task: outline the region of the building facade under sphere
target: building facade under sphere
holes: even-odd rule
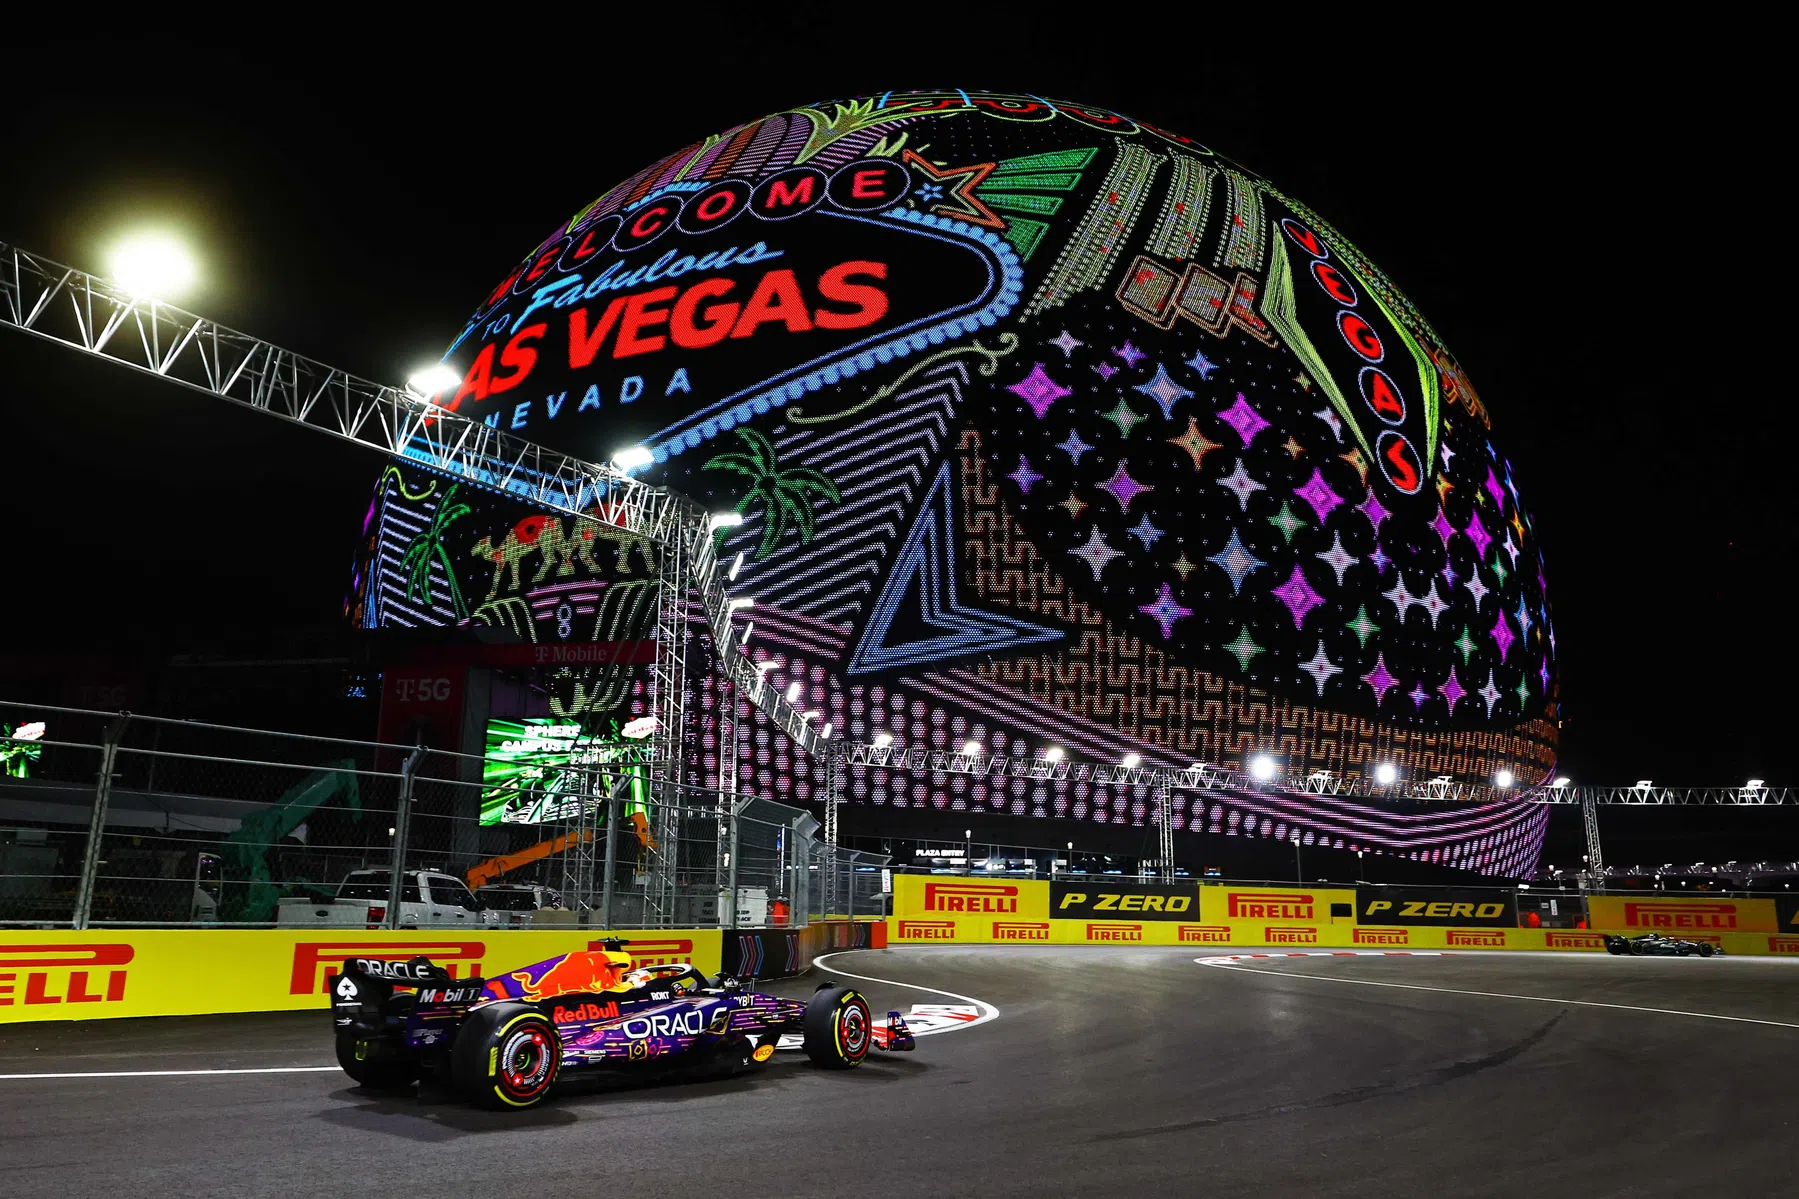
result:
[[[641,444],[656,458],[641,477],[745,517],[722,534],[721,557],[744,556],[734,593],[754,597],[752,652],[846,737],[1032,754],[1054,744],[1076,759],[1236,765],[1265,752],[1291,774],[1325,769],[1353,779],[1391,762],[1403,777],[1486,781],[1503,768],[1536,783],[1556,762],[1557,657],[1540,548],[1486,407],[1422,313],[1320,213],[1195,141],[1101,109],[1021,96],[954,91],[884,95],[802,107],[728,129],[647,166],[568,218],[487,294],[444,358],[462,380],[436,402],[513,434],[592,460]],[[364,626],[461,627],[538,644],[629,640],[653,625],[654,547],[408,468],[389,468],[377,489],[350,607]],[[1542,813],[1500,804],[1448,819],[1330,798],[1178,796],[1181,827],[1376,848],[1497,873],[1534,866]],[[847,786],[852,803],[1142,824],[1151,799],[1130,789],[857,770]],[[643,679],[616,664],[543,680],[555,720],[624,719],[643,704]],[[776,798],[814,798],[823,776],[757,717],[743,743],[743,782]],[[715,696],[698,654],[692,767],[716,779],[709,715]]]

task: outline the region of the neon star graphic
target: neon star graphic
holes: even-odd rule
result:
[[[1491,717],[1494,707],[1502,693],[1495,685],[1494,678],[1494,672],[1490,668],[1489,677],[1484,686],[1475,692],[1484,702],[1487,710],[1487,715]]]
[[[1206,560],[1218,566],[1231,579],[1234,595],[1240,594],[1242,583],[1249,574],[1266,565],[1243,547],[1237,532],[1234,528],[1225,547]]]
[[[1312,414],[1323,422],[1331,429],[1336,441],[1341,444],[1343,437],[1342,423],[1337,413],[1329,407],[1317,411]]]
[[[1112,350],[1113,355],[1125,362],[1128,367],[1133,368],[1148,356],[1138,349],[1127,339],[1123,345]]]
[[[1154,486],[1141,483],[1131,478],[1128,472],[1128,461],[1121,460],[1112,477],[1103,483],[1099,484],[1099,488],[1110,493],[1120,505],[1121,511],[1127,514],[1133,501],[1137,496],[1155,490]]]
[[[1169,444],[1175,445],[1186,451],[1192,459],[1194,468],[1199,470],[1207,453],[1223,448],[1220,444],[1209,440],[1199,431],[1196,419],[1190,416],[1187,431],[1180,436],[1168,439]]]
[[[1163,581],[1158,597],[1152,604],[1140,606],[1138,610],[1156,621],[1161,628],[1163,639],[1170,640],[1174,623],[1180,619],[1193,615],[1193,610],[1175,602],[1170,586]]]
[[[1438,594],[1437,581],[1433,577],[1429,592],[1426,596],[1418,598],[1419,605],[1425,608],[1430,617],[1433,628],[1435,628],[1442,613],[1449,607],[1449,603]]]
[[[1237,657],[1241,670],[1247,672],[1250,660],[1256,655],[1266,651],[1249,636],[1246,626],[1241,626],[1237,638],[1222,647]]]
[[[1407,587],[1402,573],[1400,573],[1393,588],[1381,594],[1393,604],[1401,624],[1403,624],[1411,606],[1424,602],[1412,595]]]
[[[1472,654],[1478,647],[1471,637],[1468,629],[1465,625],[1459,637],[1452,643],[1461,655],[1464,665],[1468,662]]]
[[[1503,663],[1509,652],[1509,648],[1516,638],[1506,620],[1505,612],[1501,612],[1498,616],[1495,624],[1490,631],[1490,635],[1499,648],[1499,658]]]
[[[1332,664],[1326,654],[1322,639],[1319,640],[1315,654],[1311,660],[1299,664],[1299,668],[1309,674],[1314,680],[1317,690],[1317,695],[1321,697],[1326,683],[1333,674],[1342,673],[1342,668]]]
[[[1291,434],[1282,444],[1282,448],[1287,451],[1292,459],[1296,460],[1302,456],[1304,452],[1304,447],[1298,443],[1292,435]]]
[[[1312,476],[1305,484],[1294,490],[1294,494],[1308,503],[1313,509],[1319,524],[1324,524],[1332,510],[1345,501],[1324,480],[1320,469],[1315,468]]]
[[[997,230],[1004,230],[1007,224],[973,193],[998,164],[991,162],[953,168],[939,167],[910,150],[905,150],[902,157],[906,165],[916,170],[930,188],[934,184],[939,190],[931,192],[929,206],[933,212],[952,215],[970,223]]]
[[[1163,412],[1164,419],[1173,419],[1173,407],[1180,399],[1191,397],[1194,393],[1178,384],[1168,375],[1164,364],[1157,363],[1155,378],[1146,383],[1134,386],[1133,389],[1154,399]]]
[[[1364,514],[1370,522],[1374,530],[1378,533],[1381,524],[1392,515],[1379,501],[1376,495],[1371,490],[1362,504],[1357,506],[1357,510]]]
[[[1448,470],[1455,453],[1445,441],[1441,447],[1440,456],[1441,464],[1444,471]]]
[[[1549,686],[1550,677],[1547,665],[1547,658],[1540,660],[1538,673],[1541,681],[1543,692],[1547,694]]]
[[[1521,595],[1516,615],[1517,622],[1519,627],[1519,635],[1521,639],[1527,638],[1533,623],[1530,618],[1528,606]]]
[[[1058,338],[1051,340],[1046,344],[1053,345],[1062,350],[1066,359],[1071,357],[1073,349],[1087,344],[1074,337],[1071,332],[1065,329]]]
[[[1331,566],[1340,587],[1347,569],[1358,563],[1359,559],[1348,553],[1341,544],[1341,531],[1333,531],[1333,542],[1329,551],[1316,553],[1315,557]]]
[[[1131,410],[1124,399],[1120,398],[1115,408],[1109,412],[1103,414],[1103,418],[1114,423],[1123,437],[1128,438],[1135,425],[1147,419]]]
[[[1356,470],[1364,487],[1367,485],[1369,467],[1367,462],[1358,446],[1339,456],[1340,460],[1347,462]]]
[[[1306,615],[1323,601],[1306,579],[1300,566],[1296,562],[1291,576],[1286,583],[1270,592],[1288,606],[1293,617],[1295,629],[1302,627]]]
[[[1477,511],[1471,513],[1468,525],[1463,531],[1477,550],[1477,561],[1484,561],[1487,550],[1493,540],[1492,536],[1486,531]]]
[[[1126,531],[1141,541],[1145,550],[1149,550],[1157,540],[1164,536],[1164,531],[1154,526],[1146,513],[1140,519],[1138,524]]]
[[[1503,514],[1504,502],[1504,493],[1492,469],[1489,466],[1484,487],[1487,492],[1492,498],[1499,511]]]
[[[1445,510],[1440,507],[1437,517],[1432,521],[1428,527],[1438,534],[1446,549],[1450,539],[1457,530],[1449,521]]]
[[[1238,393],[1235,402],[1228,408],[1217,413],[1220,419],[1233,427],[1244,446],[1248,447],[1258,434],[1271,426],[1247,401],[1242,393]]]
[[[1186,360],[1186,364],[1192,369],[1199,374],[1202,380],[1209,380],[1211,373],[1217,369],[1216,365],[1206,358],[1202,351],[1195,353],[1193,357]]]
[[[1189,573],[1198,568],[1196,564],[1191,562],[1182,550],[1178,558],[1172,565],[1184,583]]]
[[[1520,552],[1519,548],[1512,540],[1511,531],[1507,531],[1503,548],[1511,559],[1512,567],[1515,571]]]
[[[1439,573],[1439,576],[1444,579],[1446,587],[1454,588],[1460,577],[1454,569],[1452,563],[1446,561],[1445,565]]]
[[[1519,701],[1519,705],[1521,709],[1527,706],[1529,697],[1528,682],[1528,675],[1522,676],[1515,690]]]
[[[1061,386],[1048,376],[1042,362],[1036,362],[1025,378],[1005,388],[1018,396],[1029,405],[1038,419],[1043,419],[1051,406],[1058,400],[1074,394],[1070,390]]]
[[[1383,576],[1387,568],[1392,565],[1392,560],[1385,552],[1383,547],[1377,543],[1375,549],[1369,556],[1368,561],[1377,569],[1377,576]]]
[[[1399,680],[1389,672],[1384,663],[1384,654],[1377,654],[1377,665],[1369,672],[1360,678],[1375,691],[1377,708],[1382,704],[1386,693],[1399,685]]]
[[[1103,570],[1109,562],[1121,556],[1120,552],[1112,549],[1105,541],[1095,524],[1090,531],[1089,539],[1086,544],[1069,552],[1085,561],[1091,569],[1094,581],[1098,581]]]
[[[1440,504],[1446,504],[1448,493],[1456,487],[1446,476],[1438,474],[1435,485],[1439,495]]]
[[[1091,367],[1092,370],[1100,375],[1102,379],[1108,380],[1114,375],[1118,373],[1118,368],[1106,363],[1102,362]]]
[[[1216,484],[1234,492],[1239,500],[1241,510],[1246,512],[1248,500],[1251,494],[1257,491],[1266,490],[1265,486],[1250,477],[1242,460],[1238,459],[1233,473],[1217,480]]]
[[[1068,511],[1071,520],[1076,519],[1089,505],[1080,499],[1072,489],[1068,498],[1057,505]]]
[[[1457,704],[1468,694],[1458,679],[1453,664],[1448,679],[1441,685],[1437,689],[1446,701],[1453,716]]]
[[[1293,381],[1300,386],[1301,390],[1309,393],[1313,386],[1313,382],[1303,370],[1294,376]]]
[[[1022,494],[1028,494],[1032,485],[1036,482],[1040,481],[1045,477],[1032,470],[1025,455],[1020,455],[1019,466],[1007,476],[1017,484]]]
[[[1504,587],[1510,573],[1497,554],[1490,567],[1500,586]]]
[[[1408,693],[1408,697],[1412,699],[1416,708],[1421,708],[1423,703],[1427,701],[1430,697],[1428,692],[1423,689],[1421,683],[1416,683],[1412,691]]]
[[[1280,510],[1275,514],[1265,519],[1283,534],[1284,543],[1290,544],[1295,532],[1305,526],[1305,521],[1291,512],[1289,501],[1283,501]]]
[[[1371,637],[1381,628],[1369,618],[1364,605],[1359,607],[1355,618],[1346,623],[1346,627],[1357,634],[1360,646],[1364,648]]]
[[[1083,441],[1077,431],[1071,431],[1067,439],[1055,446],[1069,455],[1076,465],[1084,453],[1095,448]]]

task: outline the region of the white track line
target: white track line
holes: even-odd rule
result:
[[[916,1035],[923,1036],[969,1028],[997,1019],[1000,1013],[998,1008],[984,1001],[938,988],[855,974],[825,965],[826,961],[848,951],[836,951],[815,957],[814,965],[830,973],[846,977],[946,996],[981,1008],[981,1015],[973,1020],[947,1028],[918,1031]]]
[[[1799,1029],[1799,1024],[1702,1012],[1507,993],[1501,993],[1359,979],[1351,979],[1325,975],[1264,969],[1224,963],[1216,959],[1200,958],[1194,962],[1215,969],[1260,974],[1284,978],[1322,981],[1335,983],[1412,990],[1479,997],[1499,998],[1605,1009],[1633,1011],[1793,1029]]]
[[[163,1070],[92,1072],[32,1073],[0,1074],[0,1081],[23,1080],[200,1076],[221,1075],[246,1075],[338,1072],[341,1068],[337,1066],[310,1067],[235,1068],[217,1069]]]

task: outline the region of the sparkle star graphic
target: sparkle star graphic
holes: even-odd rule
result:
[[[1343,437],[1342,421],[1333,409],[1327,408],[1316,411],[1312,414],[1323,422],[1331,429],[1336,441],[1341,444]]]
[[[1109,412],[1103,414],[1103,418],[1114,423],[1123,437],[1128,438],[1135,425],[1147,419],[1131,410],[1124,399],[1120,398],[1115,408]]]
[[[1466,690],[1458,680],[1453,664],[1449,676],[1445,683],[1436,688],[1447,702],[1452,716],[1457,705],[1467,694]]]
[[[1027,459],[1024,455],[1020,455],[1019,466],[1007,476],[1015,482],[1023,494],[1027,494],[1034,483],[1042,480],[1044,476],[1034,471],[1030,466]]]
[[[1421,683],[1417,683],[1408,695],[1413,701],[1416,708],[1421,708],[1423,703],[1427,701],[1430,697],[1428,692],[1423,689]]]
[[[1438,594],[1437,581],[1433,577],[1429,593],[1425,596],[1419,598],[1417,602],[1425,608],[1430,617],[1433,628],[1435,628],[1442,613],[1449,607],[1449,603]]]
[[[1341,544],[1341,531],[1333,531],[1333,542],[1329,551],[1316,553],[1315,557],[1325,562],[1332,567],[1338,583],[1341,587],[1347,569],[1358,563],[1359,559],[1348,553]]]
[[[1509,648],[1516,638],[1506,620],[1505,613],[1501,612],[1498,616],[1495,624],[1489,634],[1499,647],[1499,658],[1503,663],[1509,652]]]
[[[1167,373],[1165,365],[1158,363],[1155,377],[1149,382],[1134,386],[1133,389],[1154,399],[1163,412],[1164,419],[1172,419],[1174,406],[1180,399],[1191,397],[1194,393],[1175,382]]]
[[[1168,439],[1169,444],[1177,445],[1191,456],[1195,470],[1200,468],[1206,454],[1223,447],[1219,444],[1209,440],[1199,431],[1196,419],[1190,416],[1188,428],[1181,436]]]
[[[1271,426],[1247,401],[1242,393],[1238,393],[1235,402],[1228,408],[1216,414],[1235,430],[1244,446],[1248,447],[1258,434]]]
[[[1437,516],[1428,527],[1438,534],[1446,549],[1450,539],[1457,530],[1449,521],[1445,511],[1440,507]]]
[[[1122,555],[1107,544],[1095,524],[1091,529],[1087,544],[1069,552],[1085,561],[1091,569],[1094,581],[1098,581],[1103,570],[1108,563]]]
[[[1266,565],[1243,547],[1237,532],[1233,529],[1229,540],[1224,548],[1206,559],[1225,572],[1232,582],[1234,595],[1240,594],[1242,583],[1250,573]]]
[[[1296,460],[1304,454],[1304,448],[1290,435],[1282,445],[1282,449],[1286,450],[1292,459]]]
[[[1356,470],[1363,486],[1367,486],[1369,466],[1361,451],[1360,447],[1352,447],[1349,451],[1339,456],[1340,460],[1347,462]]]
[[[1121,460],[1113,476],[1104,483],[1099,484],[1099,488],[1112,494],[1120,505],[1121,511],[1127,514],[1133,501],[1137,496],[1155,490],[1154,486],[1141,483],[1131,478],[1128,472],[1128,461]]]
[[[1461,655],[1464,665],[1468,662],[1472,654],[1478,647],[1471,637],[1468,629],[1465,625],[1458,639],[1452,643]]]
[[[1443,470],[1447,471],[1453,458],[1456,454],[1445,441],[1441,448],[1440,457]]]
[[[1357,634],[1360,646],[1364,649],[1368,641],[1381,627],[1371,620],[1366,612],[1365,605],[1359,607],[1355,618],[1346,623],[1346,627]]]
[[[1160,626],[1164,640],[1170,640],[1174,623],[1178,620],[1193,615],[1192,609],[1182,606],[1175,601],[1170,586],[1163,581],[1158,597],[1152,604],[1140,606],[1138,610],[1156,621]]]
[[[1377,569],[1377,576],[1383,576],[1387,568],[1392,564],[1392,560],[1385,552],[1383,547],[1377,543],[1375,549],[1369,556],[1368,561]]]
[[[1477,561],[1484,561],[1487,550],[1493,540],[1491,535],[1486,531],[1477,511],[1471,513],[1468,525],[1463,531],[1477,551]]]
[[[1545,657],[1540,663],[1538,672],[1544,693],[1547,694],[1549,686],[1550,677],[1547,665],[1547,660]]]
[[[1488,717],[1491,717],[1493,709],[1502,694],[1495,684],[1492,670],[1490,668],[1489,677],[1484,686],[1475,692],[1485,703]]]
[[[1512,540],[1511,532],[1508,530],[1503,547],[1511,560],[1513,569],[1516,569],[1518,557],[1520,556],[1520,549]]]
[[[1184,583],[1190,572],[1197,569],[1197,565],[1189,560],[1185,554],[1183,549],[1178,558],[1172,565]]]
[[[1249,636],[1246,626],[1241,626],[1237,638],[1222,647],[1237,657],[1241,670],[1247,672],[1250,660],[1256,655],[1266,651]]]
[[[1519,635],[1521,639],[1527,638],[1533,623],[1530,618],[1528,606],[1521,595],[1516,615],[1517,622],[1519,627]]]
[[[1326,655],[1322,639],[1319,640],[1315,654],[1311,660],[1299,664],[1299,668],[1309,674],[1315,680],[1317,695],[1321,697],[1326,683],[1331,676],[1342,672],[1342,668],[1335,666]]]
[[[1164,536],[1164,531],[1154,526],[1146,513],[1140,519],[1138,524],[1126,531],[1132,535],[1137,537],[1142,543],[1145,550],[1149,550],[1157,540]]]
[[[1390,517],[1391,513],[1380,503],[1376,495],[1371,490],[1361,505],[1357,506],[1357,510],[1364,514],[1370,522],[1377,534],[1383,522]]]
[[[1294,533],[1305,526],[1304,520],[1292,513],[1289,501],[1283,501],[1280,510],[1275,514],[1265,519],[1282,533],[1284,544],[1291,544]]]
[[[1377,665],[1369,672],[1360,678],[1375,691],[1377,708],[1382,704],[1386,693],[1399,685],[1399,680],[1394,677],[1384,665],[1384,654],[1377,654]]]
[[[1102,379],[1108,380],[1114,375],[1118,373],[1118,368],[1106,363],[1102,362],[1091,367],[1092,370],[1100,375]]]
[[[1498,510],[1503,514],[1504,502],[1504,494],[1496,476],[1489,466],[1484,486],[1486,491],[1492,498]]]
[[[1295,629],[1302,628],[1306,615],[1323,601],[1306,579],[1300,566],[1296,563],[1288,581],[1271,592],[1288,607],[1293,617]]]
[[[1411,606],[1423,602],[1409,592],[1402,573],[1400,573],[1393,588],[1381,594],[1394,605],[1400,624],[1403,624]]]
[[[1044,364],[1037,361],[1025,378],[1005,388],[1017,395],[1029,405],[1038,419],[1043,419],[1050,407],[1058,400],[1073,394],[1070,390],[1059,385],[1046,374]]]
[[[1113,349],[1112,354],[1125,362],[1128,367],[1133,368],[1148,356],[1139,350],[1127,339],[1123,345]]]
[[[1195,353],[1193,357],[1186,360],[1186,364],[1200,375],[1203,380],[1209,380],[1211,373],[1217,369],[1216,365],[1206,358],[1202,351]]]
[[[1529,697],[1528,682],[1528,676],[1521,676],[1518,686],[1515,690],[1518,697],[1519,703],[1521,709],[1527,706]]]
[[[1083,441],[1077,431],[1071,431],[1067,439],[1055,446],[1069,455],[1074,463],[1078,465],[1081,455],[1094,448]]]
[[[1300,386],[1301,390],[1309,393],[1313,386],[1313,381],[1306,375],[1303,370],[1294,376],[1293,381]]]
[[[1312,476],[1304,485],[1295,489],[1294,494],[1308,503],[1313,509],[1320,525],[1325,523],[1331,511],[1344,502],[1323,478],[1321,470],[1315,468]]]
[[[1059,337],[1048,342],[1049,345],[1053,345],[1062,350],[1066,358],[1071,357],[1073,349],[1086,344],[1072,335],[1068,330],[1063,330]]]
[[[1076,519],[1089,505],[1082,501],[1072,489],[1068,498],[1058,505],[1068,511],[1071,520]]]
[[[1249,497],[1254,492],[1267,489],[1250,477],[1242,460],[1238,458],[1234,472],[1230,475],[1216,480],[1217,484],[1235,493],[1240,503],[1240,510],[1246,511]]]

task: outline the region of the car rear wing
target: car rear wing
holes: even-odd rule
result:
[[[357,1027],[373,1031],[383,1026],[389,1013],[389,1002],[397,988],[412,991],[414,999],[413,1009],[464,1009],[486,998],[486,980],[476,977],[459,980],[426,958],[420,957],[404,962],[367,958],[347,958],[341,972],[327,977],[334,1022],[339,1027]]]

